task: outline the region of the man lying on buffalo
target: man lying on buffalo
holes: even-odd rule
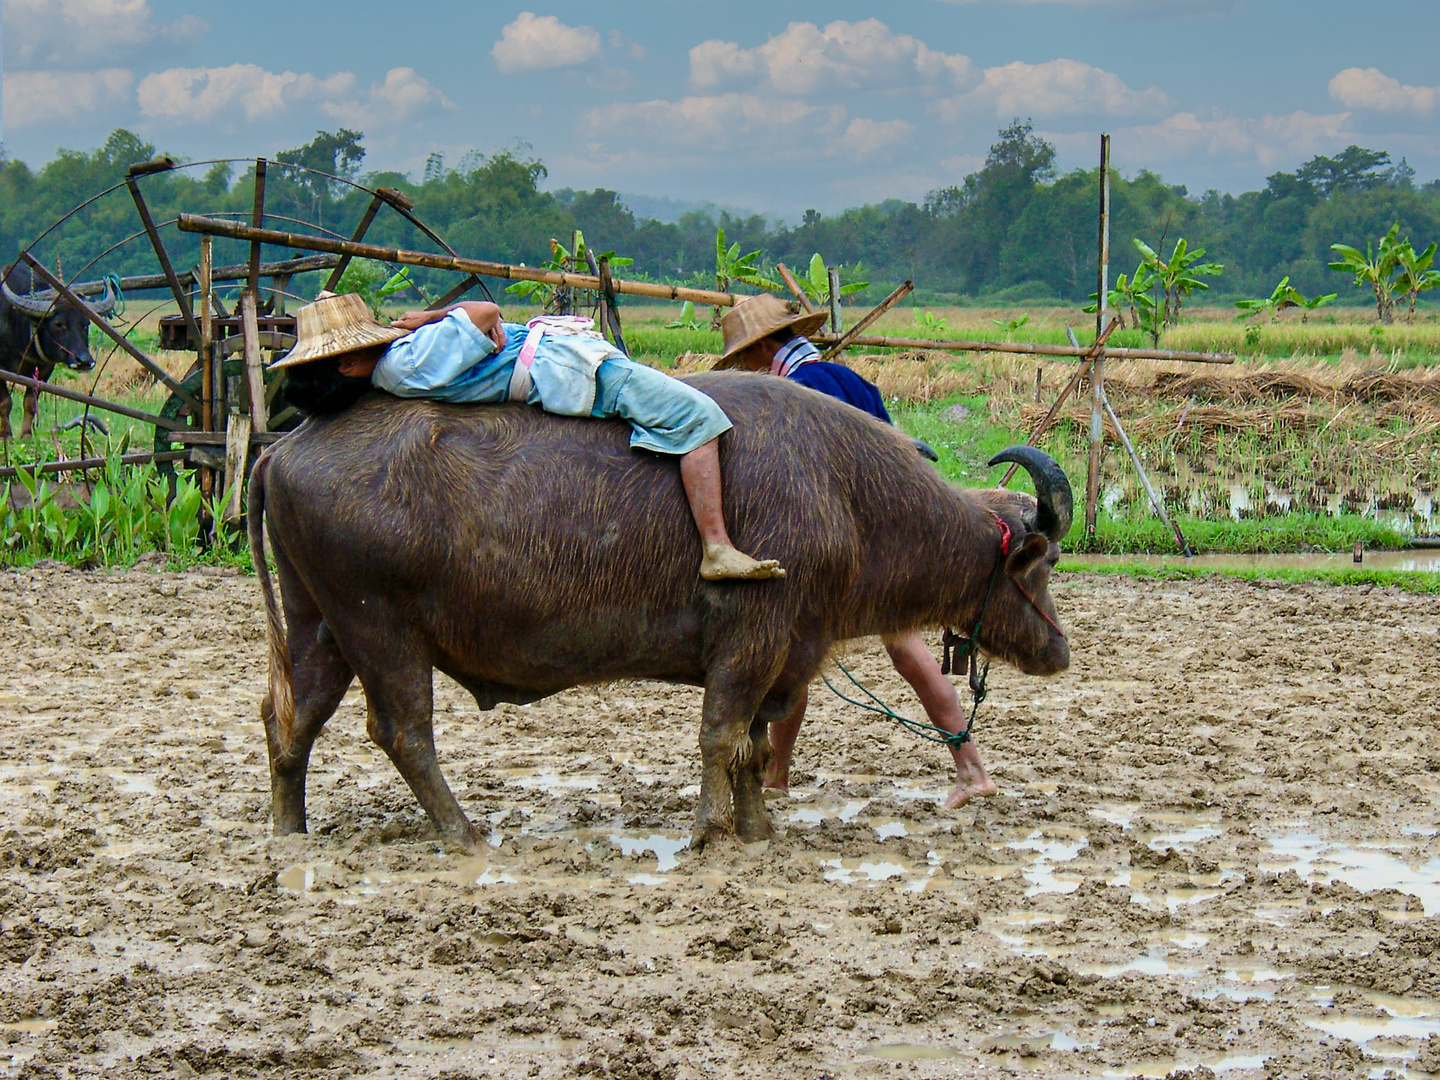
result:
[[[819,360],[820,352],[806,335],[817,330],[827,316],[823,312],[792,314],[785,303],[766,293],[739,302],[722,320],[725,352],[715,366],[770,373],[844,401],[887,424],[892,423],[877,387],[843,365]],[[918,632],[883,636],[882,641],[896,670],[913,687],[932,724],[954,734],[965,729],[964,714],[957,692]],[[996,795],[998,789],[985,769],[972,738],[951,749],[957,772],[956,784],[943,805],[958,808],[974,798]],[[790,757],[804,717],[809,695],[804,693],[790,716],[769,725],[772,754],[763,781],[767,788],[788,792]]]
[[[624,419],[632,425],[631,447],[678,458],[682,482],[703,546],[700,575],[707,580],[773,578],[785,575],[777,560],[757,560],[733,547],[723,517],[718,437],[733,426],[717,404],[697,389],[628,358],[591,329],[589,319],[541,317],[524,324],[506,323],[494,303],[467,301],[440,310],[407,312],[387,327],[375,321],[359,296],[325,294],[297,311],[297,345],[274,366],[313,365],[299,378],[290,399],[331,409],[354,400],[371,385],[400,397],[469,403],[526,402],[558,415]]]

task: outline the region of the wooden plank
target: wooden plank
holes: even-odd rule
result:
[[[85,316],[90,323],[99,329],[142,366],[194,408],[199,408],[199,404],[190,392],[110,324],[107,320],[90,309],[62,282],[26,251],[21,256],[32,270],[53,289]]]
[[[257,320],[255,295],[247,292],[242,295],[240,303],[243,328],[244,354],[249,392],[251,431],[266,432],[266,408],[263,358],[261,352]]]
[[[201,426],[203,430],[211,430],[211,402],[213,398],[213,371],[209,359],[211,351],[213,329],[212,288],[213,237],[202,236],[199,268],[201,317],[198,357],[202,372],[202,390],[201,395],[202,407]]]
[[[227,425],[224,484],[225,505],[222,512],[222,521],[232,525],[239,522],[241,514],[242,494],[250,445],[250,416],[242,414],[232,414]]]
[[[146,202],[140,190],[134,175],[128,175],[125,181],[134,202],[145,232],[160,264],[163,276],[173,295],[179,311],[186,323],[189,333],[198,337],[198,329],[189,302],[187,293],[180,283]]]
[[[838,335],[842,333],[843,326],[840,308],[840,284],[838,268],[830,267],[828,271],[829,299],[829,318],[831,332]]]
[[[906,280],[837,340],[824,350],[820,358],[822,361],[831,359],[842,351],[869,326],[913,290],[913,281]]]
[[[267,163],[265,158],[256,158],[255,181],[251,221],[253,227],[258,228],[263,227]],[[252,240],[249,264],[248,283],[248,291],[258,296],[261,241]]]
[[[850,344],[856,346],[918,350],[993,352],[1063,358],[1086,358],[1093,349],[1092,345],[1071,346],[958,339],[935,339],[912,337],[858,335]],[[1174,350],[1142,349],[1106,346],[1105,353],[1109,359],[1166,361],[1223,364],[1235,363],[1235,354],[1191,352]],[[838,340],[835,335],[816,333],[811,340],[818,345],[826,345]]]
[[[168,434],[169,441],[187,446],[223,446],[226,442],[226,433],[221,431],[213,431],[205,432],[193,429],[181,429]],[[253,445],[261,446],[273,443],[284,437],[287,432],[270,431],[258,433],[252,433],[250,438]]]

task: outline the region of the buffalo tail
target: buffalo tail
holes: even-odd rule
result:
[[[253,468],[249,483],[247,523],[248,538],[253,561],[265,604],[268,654],[268,704],[276,723],[278,740],[282,748],[288,748],[291,742],[295,714],[292,665],[285,625],[265,554],[264,541],[265,477],[269,455],[263,455]]]

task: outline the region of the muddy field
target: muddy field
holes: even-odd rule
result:
[[[1386,1076],[1440,1072],[1440,683],[1437,601],[1380,589],[1264,586],[1221,580],[1166,584],[1067,575],[1056,591],[1076,648],[1073,672],[1050,682],[996,669],[979,740],[1002,794],[954,813],[936,809],[949,785],[948,755],[817,690],[797,752],[794,797],[770,802],[782,834],[764,850],[682,851],[697,788],[696,690],[624,683],[481,715],[453,684],[439,685],[437,727],[442,761],[462,803],[490,836],[478,858],[441,851],[402,780],[363,736],[363,701],[353,690],[315,752],[309,838],[269,838],[267,773],[256,708],[263,672],[263,627],[253,580],[234,575],[43,570],[0,576],[0,762],[0,1073],[10,1076],[774,1077],[869,1076]],[[876,643],[860,643],[850,656],[880,694],[910,703]]]

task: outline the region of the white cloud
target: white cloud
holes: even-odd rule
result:
[[[712,38],[690,49],[690,81],[698,89],[710,89],[731,83],[762,84],[783,94],[802,95],[824,88],[853,89],[868,87],[942,83],[948,86],[964,86],[974,82],[974,66],[967,56],[934,51],[911,35],[893,33],[884,23],[872,18],[854,22],[836,20],[822,28],[811,22],[793,22],[763,44],[746,50],[736,43]]]
[[[833,138],[843,132],[847,112],[842,105],[812,106],[799,100],[771,99],[751,94],[734,93],[711,96],[689,96],[675,102],[658,100],[636,103],[616,103],[586,111],[582,121],[583,128],[616,133],[628,143],[703,147],[707,153],[741,150],[753,152],[780,147],[811,150],[825,137]]]
[[[157,22],[147,0],[4,0],[4,64],[7,70],[25,69],[41,65],[53,68],[78,68],[140,53],[191,44],[208,34],[209,24],[195,15],[187,15],[168,23]]]
[[[1122,116],[1156,112],[1171,105],[1165,93],[1154,87],[1139,92],[1130,88],[1115,74],[1075,60],[1059,59],[1039,64],[1016,62],[985,70],[979,85],[967,93],[938,101],[930,107],[942,121],[953,122],[970,113],[989,112],[998,118],[1021,116],[1047,117],[1081,115]]]
[[[39,124],[60,125],[83,123],[96,114],[104,113],[118,104],[130,104],[134,75],[127,69],[111,68],[85,73],[62,71],[5,71],[3,81],[3,114],[6,127],[16,130]]]
[[[599,33],[590,26],[571,27],[562,23],[553,15],[537,16],[530,12],[521,12],[515,20],[502,28],[502,38],[492,46],[491,53],[500,72],[508,74],[517,72],[547,70],[580,64],[599,56],[601,42]]]
[[[1205,120],[1190,112],[1177,113],[1157,123],[1129,128],[1115,133],[1116,141],[1125,145],[1127,159],[1149,166],[1184,161],[1198,156],[1226,160],[1235,164],[1253,164],[1267,170],[1295,163],[1339,146],[1350,137],[1343,130],[1350,113],[1316,115],[1300,111],[1281,116],[1265,115],[1257,119],[1217,115]],[[1092,138],[1085,136],[1087,150]]]
[[[140,82],[137,94],[142,113],[149,119],[198,122],[209,119],[222,111],[241,110],[247,120],[253,121],[282,113],[294,102],[334,100],[352,92],[356,82],[354,74],[342,71],[323,78],[292,72],[273,73],[253,64],[235,64],[216,68],[174,68],[148,75]]]
[[[453,109],[456,105],[409,66],[390,69],[382,83],[372,85],[364,96],[337,101],[324,101],[321,106],[322,111],[348,125],[362,129],[393,124],[438,108]]]
[[[838,149],[860,161],[867,160],[908,144],[914,136],[914,126],[904,120],[876,121],[857,117],[850,122],[840,139]]]
[[[1331,79],[1328,88],[1331,97],[1349,109],[1364,109],[1388,112],[1413,112],[1426,116],[1440,105],[1440,87],[1420,87],[1404,84],[1373,67],[1364,69],[1352,67],[1342,71]]]

